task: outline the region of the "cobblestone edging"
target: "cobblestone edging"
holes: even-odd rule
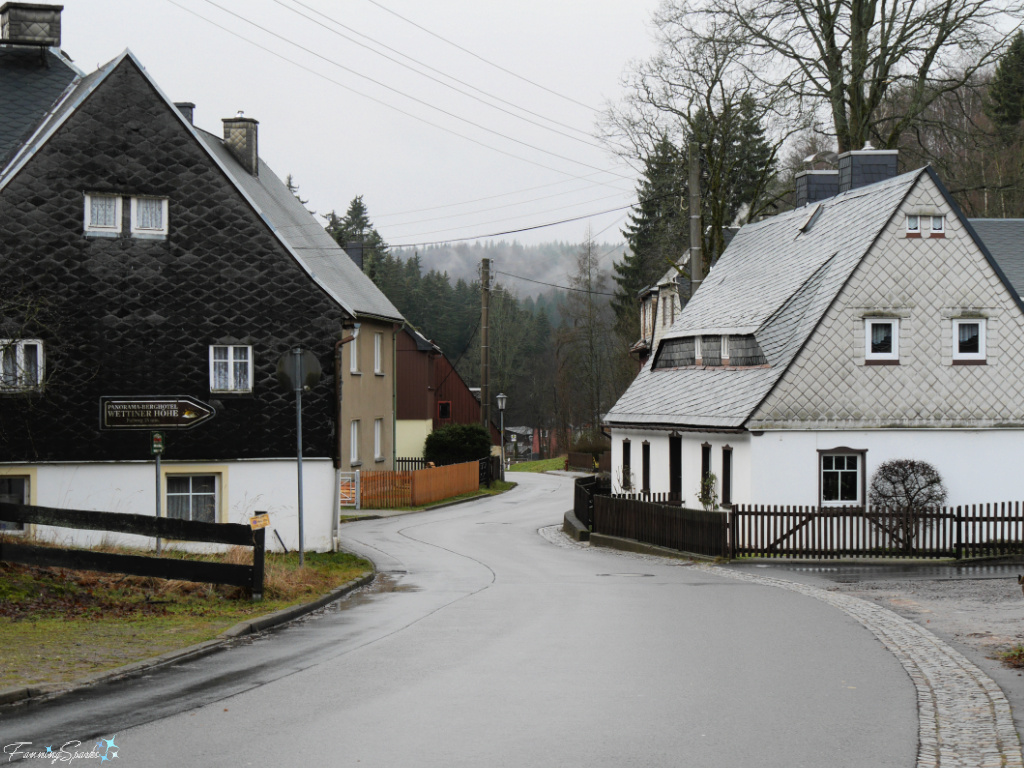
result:
[[[961,654],[919,625],[871,602],[852,596],[786,580],[744,573],[702,563],[693,563],[691,567],[719,576],[793,591],[824,602],[847,613],[875,635],[896,657],[909,675],[917,691],[919,722],[919,743],[917,768],[1024,768],[1020,739],[1015,729],[1009,703],[1001,689],[980,669]],[[560,546],[581,549],[591,549],[588,544],[576,542],[563,534],[558,525],[539,531],[543,537]],[[656,559],[650,555],[625,554],[624,556]]]

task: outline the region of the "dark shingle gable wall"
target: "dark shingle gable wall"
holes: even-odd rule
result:
[[[325,378],[303,400],[305,450],[308,456],[331,456],[333,443],[333,342],[339,335],[343,313],[293,260],[130,58],[125,58],[0,193],[0,262],[4,277],[0,298],[31,309],[34,319],[6,318],[2,335],[44,339],[48,380],[44,397],[0,395],[0,461],[148,459],[148,432],[115,433],[98,431],[98,402],[101,395],[191,395],[218,407],[216,418],[191,430],[169,432],[166,459],[214,460],[292,456],[295,451],[294,395],[281,392],[275,381],[276,359],[296,343],[316,352]],[[166,240],[87,238],[83,233],[84,192],[168,196],[170,233]],[[254,394],[210,396],[207,347],[214,343],[252,344],[255,362]]]

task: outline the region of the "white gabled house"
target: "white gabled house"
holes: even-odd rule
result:
[[[881,462],[899,457],[925,460],[939,468],[949,491],[949,505],[1001,501],[1024,497],[1024,478],[1018,468],[1024,458],[1024,304],[999,264],[930,167],[867,184],[880,161],[895,170],[895,153],[863,150],[840,157],[839,193],[795,210],[743,227],[660,342],[632,385],[604,418],[612,434],[613,491],[668,492],[695,506],[702,478],[714,473],[720,504],[862,505],[870,477]]]

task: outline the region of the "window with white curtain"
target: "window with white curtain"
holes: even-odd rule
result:
[[[131,232],[135,236],[165,237],[168,233],[168,202],[165,198],[131,197]]]
[[[252,346],[237,345],[211,345],[210,350],[210,388],[212,392],[252,392],[253,368]]]
[[[87,235],[99,235],[116,236],[121,232],[122,224],[122,201],[121,196],[101,194],[85,194],[84,229]]]

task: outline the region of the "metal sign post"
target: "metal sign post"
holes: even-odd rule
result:
[[[156,478],[155,476],[156,498],[156,517],[160,518],[162,514],[161,479],[161,458],[164,448],[164,436],[162,432],[151,432],[151,452],[155,458]],[[161,539],[158,535],[156,538],[156,551],[157,555],[161,555]]]
[[[304,567],[304,532],[303,509],[303,483],[302,460],[302,424],[301,411],[303,380],[302,369],[302,350],[299,346],[292,349],[294,372],[294,389],[296,396],[297,453],[298,511],[299,567]]]

